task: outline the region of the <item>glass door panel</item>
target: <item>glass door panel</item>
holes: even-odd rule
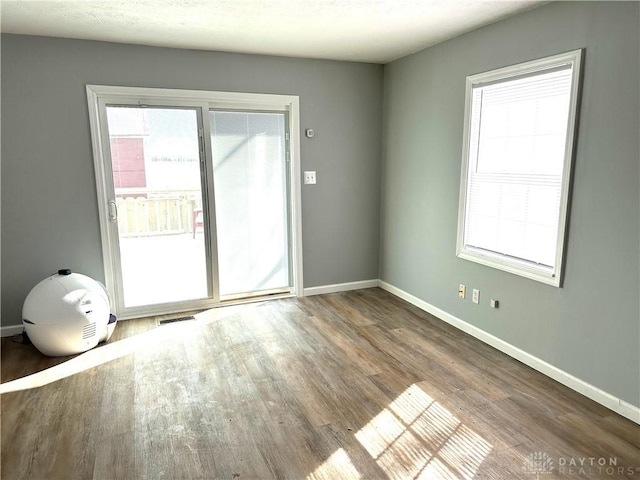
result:
[[[117,219],[118,235],[124,306],[129,307],[179,302],[210,297],[210,287],[204,223],[198,110],[185,108],[166,108],[106,106],[115,197],[115,203],[112,207],[112,221]]]
[[[238,295],[247,296],[253,293],[284,290],[291,287],[288,209],[287,147],[285,136],[287,119],[285,113],[274,113],[223,111],[210,111],[211,138],[213,158],[219,289],[221,298]]]

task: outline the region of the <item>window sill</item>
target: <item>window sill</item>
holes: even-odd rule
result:
[[[559,288],[561,288],[560,277],[553,272],[547,267],[537,267],[524,261],[520,262],[514,259],[510,259],[501,255],[496,254],[492,255],[491,253],[468,248],[457,252],[457,257],[520,276]]]

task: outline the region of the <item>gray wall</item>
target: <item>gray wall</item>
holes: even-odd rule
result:
[[[378,65],[206,52],[25,36],[3,35],[1,47],[2,79],[2,182],[1,186],[2,220],[2,325],[20,325],[22,303],[32,286],[62,266],[104,280],[85,84],[98,84],[290,94],[300,95],[302,128],[314,128],[317,136],[312,140],[301,138],[302,169],[318,170],[318,185],[302,187],[304,278],[305,287],[377,278],[378,260],[382,93],[383,67]]]
[[[640,405],[639,217],[640,111],[640,3],[561,2],[550,4],[461,36],[390,64],[385,68],[385,85],[380,278],[576,376],[632,404]],[[578,48],[586,48],[584,80],[564,288],[559,289],[457,258],[455,254],[465,83],[467,75]],[[458,283],[481,290],[481,306],[457,298]],[[491,309],[487,303],[493,296],[501,301],[499,310]]]

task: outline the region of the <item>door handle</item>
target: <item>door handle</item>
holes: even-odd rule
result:
[[[117,205],[115,200],[111,200],[110,202],[109,200],[109,218],[111,222],[116,222],[118,217],[118,212]]]

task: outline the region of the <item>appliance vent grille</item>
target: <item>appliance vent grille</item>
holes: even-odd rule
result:
[[[82,335],[83,340],[85,340],[95,336],[96,332],[96,324],[94,321],[93,323],[86,325],[83,329],[83,337]]]

